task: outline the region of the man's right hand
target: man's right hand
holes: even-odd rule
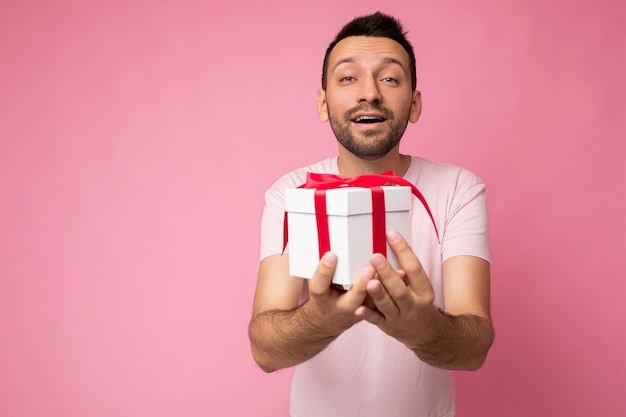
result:
[[[332,283],[332,277],[337,261],[337,256],[330,252],[322,257],[312,278],[308,280],[309,298],[304,304],[300,305],[300,298],[305,280],[288,276],[288,256],[274,255],[261,261],[252,317],[249,327],[249,335],[253,357],[262,369],[268,372],[296,365],[313,357],[324,349],[340,334],[362,319],[354,313],[368,299],[367,284],[375,275],[374,268],[368,267],[362,270],[349,290],[338,290]]]
[[[363,304],[368,296],[367,289],[367,282],[373,278],[374,274],[373,268],[367,268],[361,271],[350,289],[346,291],[337,289],[332,283],[332,277],[337,261],[337,255],[331,252],[327,252],[321,258],[315,273],[308,283],[309,291],[309,300],[303,307],[304,313],[314,327],[320,327],[324,333],[329,331],[334,338],[362,319],[355,315],[356,309]]]

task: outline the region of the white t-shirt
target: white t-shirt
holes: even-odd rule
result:
[[[362,321],[343,333],[318,355],[296,367],[292,383],[290,412],[293,417],[387,417],[450,417],[455,415],[454,388],[451,372],[433,367],[421,361],[412,351],[368,322]],[[453,256],[470,255],[490,261],[485,185],[476,175],[463,168],[434,162],[413,156],[404,178],[418,188],[425,198],[433,215],[440,237],[439,243],[430,218],[420,201],[414,197],[411,213],[411,246],[427,273],[435,292],[435,304],[444,309],[442,282],[442,263]],[[281,177],[267,192],[261,227],[261,258],[282,253],[285,189],[298,187],[305,182],[307,172],[338,174],[337,157],[332,157],[315,164],[291,172]]]

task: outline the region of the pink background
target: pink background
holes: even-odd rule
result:
[[[334,154],[336,147],[328,125],[319,123],[314,112],[314,92],[318,88],[323,51],[343,22],[381,7],[377,1],[168,1],[0,0],[0,417],[95,416],[286,416],[290,370],[267,375],[258,370],[250,357],[246,332],[258,263],[258,230],[264,190],[283,172]],[[425,100],[422,120],[407,131],[402,151],[471,168],[488,183],[493,253],[493,311],[498,337],[485,367],[474,373],[456,372],[459,416],[592,416],[620,414],[626,407],[626,299],[626,186],[626,66],[625,7],[621,1],[518,0],[428,1],[391,1],[383,10],[401,17],[417,50],[419,87]]]

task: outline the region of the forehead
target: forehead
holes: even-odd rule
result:
[[[329,70],[332,71],[334,67],[341,63],[347,62],[359,64],[365,64],[385,62],[398,62],[405,70],[409,71],[409,58],[408,54],[400,44],[392,39],[380,37],[354,36],[345,38],[336,44],[329,57]]]

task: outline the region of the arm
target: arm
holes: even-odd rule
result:
[[[396,254],[408,280],[408,286],[381,254],[372,255],[372,268],[370,274],[377,274],[378,279],[370,279],[367,289],[378,310],[359,307],[356,314],[376,325],[386,333],[400,341],[415,352],[425,362],[440,368],[474,370],[483,364],[494,338],[494,333],[490,317],[489,298],[490,279],[488,262],[471,256],[459,256],[448,259],[443,266],[445,313],[434,306],[434,293],[429,280],[419,261],[405,241],[396,232],[388,234],[390,245]]]
[[[254,301],[253,314],[249,326],[249,336],[252,354],[256,362],[264,371],[269,372],[296,365],[309,359],[321,352],[326,346],[344,331],[361,319],[353,313],[363,302],[367,294],[365,281],[357,279],[353,287],[345,293],[335,290],[331,285],[332,276],[336,263],[336,255],[327,252],[321,260],[313,277],[309,282],[309,301],[298,306],[304,280],[288,276],[288,255],[276,255],[268,257],[261,262]]]

